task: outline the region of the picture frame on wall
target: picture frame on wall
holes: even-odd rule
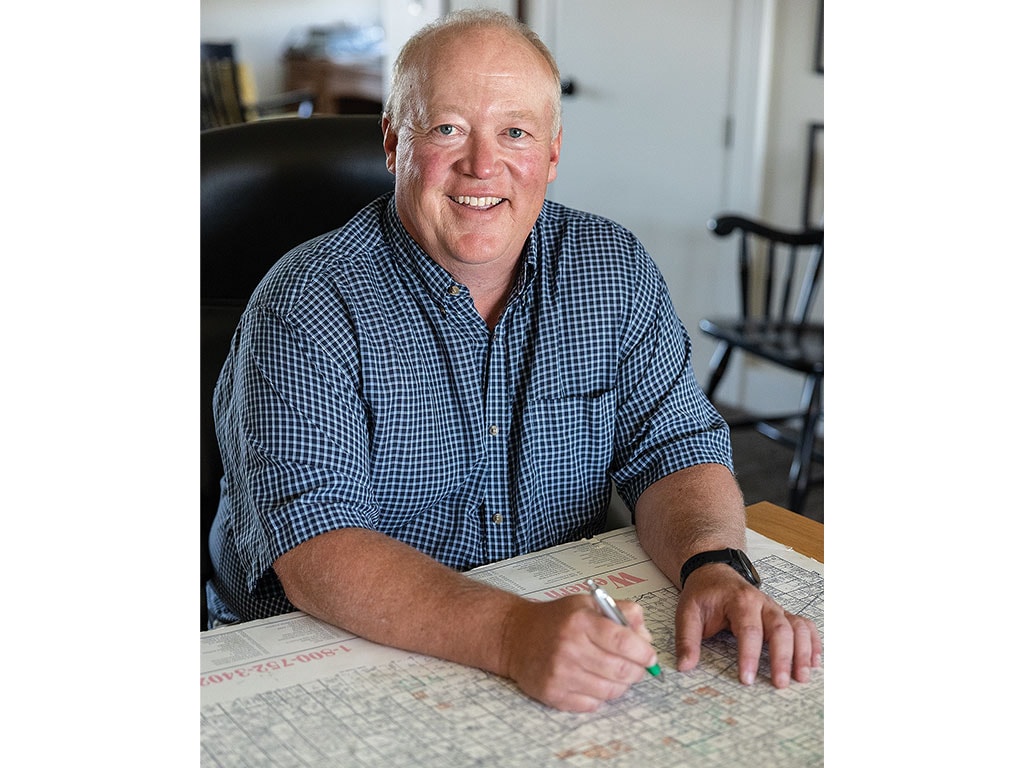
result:
[[[824,228],[824,148],[823,123],[813,123],[809,125],[806,167],[806,175],[803,206],[803,220],[806,227]]]
[[[814,71],[819,74],[823,75],[824,71],[824,0],[820,0],[817,16],[815,51]]]

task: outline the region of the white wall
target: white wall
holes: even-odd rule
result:
[[[200,0],[200,37],[203,42],[234,42],[236,59],[250,67],[259,97],[268,97],[283,91],[284,75],[281,58],[290,40],[310,26],[329,25],[344,21],[360,25],[381,24],[380,0]]]

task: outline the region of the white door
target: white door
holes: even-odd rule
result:
[[[735,265],[705,228],[708,218],[725,207],[755,205],[760,192],[736,189],[736,169],[751,164],[746,148],[738,165],[726,144],[729,121],[738,115],[741,135],[755,110],[735,104],[739,88],[733,39],[741,37],[737,23],[749,24],[741,3],[718,0],[545,0],[530,3],[530,24],[553,50],[564,80],[572,81],[574,92],[563,97],[563,149],[557,179],[549,186],[550,199],[610,217],[636,232],[665,274],[676,309],[694,340],[694,367],[700,382],[705,382],[713,344],[700,336],[698,318],[736,305]],[[746,45],[738,67],[751,52]]]

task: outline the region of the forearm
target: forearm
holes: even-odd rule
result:
[[[743,548],[745,544],[745,511],[740,490],[730,471],[724,465],[706,464],[684,469],[659,480],[647,488],[637,500],[635,518],[638,537],[642,547],[668,578],[679,587],[679,570],[687,558],[702,551],[726,548]]]
[[[354,528],[330,532],[305,542],[279,558],[273,565],[290,601],[301,610],[375,642],[462,663],[507,676],[503,654],[503,634],[512,609],[524,601],[520,597],[470,579],[406,545],[374,531]]]

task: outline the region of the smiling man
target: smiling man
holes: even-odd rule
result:
[[[740,680],[753,683],[763,643],[768,643],[772,680],[779,687],[807,678],[821,651],[815,625],[781,610],[743,570],[744,508],[732,474],[728,428],[697,387],[691,367],[689,341],[654,262],[631,232],[605,219],[545,201],[546,186],[555,178],[562,140],[559,71],[546,48],[529,29],[501,13],[473,11],[454,14],[418,32],[398,56],[383,121],[383,160],[396,177],[395,192],[366,207],[348,225],[295,248],[271,270],[249,300],[218,383],[214,405],[225,476],[210,545],[217,572],[207,587],[212,624],[270,616],[297,608],[378,642],[460,662],[510,677],[529,695],[560,709],[586,711],[623,694],[657,660],[638,605],[624,603],[625,628],[605,618],[585,595],[537,603],[465,578],[465,569],[599,533],[604,526],[613,479],[633,512],[641,544],[666,575],[682,588],[675,627],[679,669],[698,663],[701,639],[726,628],[738,636]]]

